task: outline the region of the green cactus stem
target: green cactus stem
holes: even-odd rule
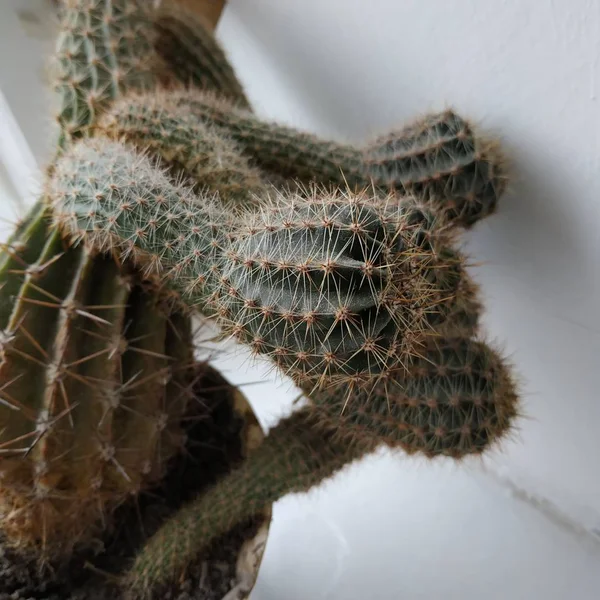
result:
[[[225,136],[224,132],[208,122],[202,122],[189,112],[183,111],[173,112],[158,105],[155,110],[138,111],[129,118],[123,114],[116,140],[124,140],[134,145],[141,151],[148,151],[153,155],[159,156],[170,166],[176,175],[180,172],[192,181],[198,183],[199,192],[205,191],[210,194],[216,193],[222,202],[231,206],[253,204],[265,187],[262,172],[256,167],[250,166],[248,158],[244,155],[235,142]],[[102,119],[95,129],[98,136],[110,137],[111,128],[105,128]]]
[[[0,377],[0,510],[4,535],[17,547],[36,551],[41,558],[68,556],[74,547],[89,543],[102,523],[123,500],[163,476],[166,461],[180,448],[182,442],[179,421],[189,399],[187,371],[193,361],[190,319],[161,305],[155,294],[110,257],[93,254],[83,247],[68,247],[50,220],[48,209],[40,203],[34,207],[10,243],[20,251],[6,258],[1,272],[2,322]]]
[[[318,418],[323,426],[334,428],[339,442],[348,445],[384,444],[391,448],[399,448],[408,454],[418,453],[427,457],[446,456],[457,459],[484,452],[504,438],[518,414],[517,385],[505,359],[497,349],[482,340],[460,337],[430,338],[422,356],[413,358],[407,366],[408,375],[401,372],[397,378],[393,372],[386,380],[375,381],[370,388],[350,390],[339,387],[312,392],[310,398],[318,409]]]
[[[199,19],[197,15],[174,3],[163,3],[152,15],[157,34],[154,44],[155,50],[162,58],[176,79],[184,85],[210,90],[224,96],[241,108],[250,110],[250,105],[243,88],[232,67],[223,48],[209,28]]]
[[[171,120],[185,118],[189,124],[191,114],[202,122],[214,124],[244,152],[254,165],[288,179],[346,186],[353,189],[372,186],[384,192],[394,191],[403,196],[414,196],[435,212],[442,213],[448,220],[467,228],[480,219],[493,213],[506,187],[506,162],[496,142],[480,138],[469,123],[452,111],[429,115],[398,131],[388,134],[360,147],[324,140],[314,135],[275,123],[263,122],[247,110],[241,109],[217,94],[195,90],[186,90],[166,95],[132,95],[117,102],[100,125],[103,134],[118,140],[121,135],[133,136],[136,129],[143,132],[150,120],[161,120],[168,113]]]
[[[58,118],[61,129],[60,147],[75,138],[85,135],[89,127],[114,99],[118,97],[127,89],[147,90],[153,88],[157,74],[163,68],[159,63],[157,54],[153,51],[156,35],[147,8],[141,0],[67,0],[61,4],[61,25],[55,55],[56,85],[61,107]]]
[[[148,592],[170,581],[175,580],[185,571],[189,564],[205,551],[213,541],[239,523],[253,517],[279,498],[289,493],[307,491],[363,455],[366,450],[341,445],[333,439],[331,431],[315,427],[310,410],[304,409],[282,420],[270,430],[263,443],[246,458],[244,462],[197,499],[185,506],[166,522],[146,544],[123,579],[123,588],[131,590],[133,597],[147,597]]]

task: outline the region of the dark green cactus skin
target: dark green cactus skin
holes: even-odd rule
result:
[[[139,0],[70,0],[61,5],[61,26],[55,54],[57,77],[56,89],[59,95],[61,108],[58,118],[61,129],[60,146],[72,139],[85,135],[89,127],[113,99],[118,97],[127,89],[145,90],[153,88],[159,66],[156,54],[153,50],[155,34],[144,3]]]
[[[143,592],[172,579],[184,572],[191,558],[202,554],[211,542],[237,524],[252,517],[284,495],[294,492],[305,492],[364,455],[364,450],[345,446],[335,441],[331,431],[315,426],[310,410],[305,409],[280,421],[269,433],[262,444],[236,469],[188,506],[181,509],[176,518],[168,522],[152,537],[138,556],[125,578],[124,585],[143,597]]]
[[[220,95],[196,90],[187,90],[178,94],[170,93],[166,105],[176,119],[179,111],[170,107],[176,105],[189,117],[190,112],[201,121],[215,124],[259,167],[288,179],[339,185],[353,189],[373,186],[383,192],[394,191],[403,196],[413,196],[427,204],[429,210],[442,214],[448,220],[463,227],[469,227],[495,211],[498,199],[506,189],[506,161],[497,144],[476,135],[472,126],[453,111],[429,115],[394,133],[388,134],[362,147],[355,147],[321,139],[317,136],[275,123],[263,122],[247,110],[238,108]],[[121,129],[121,122],[127,123],[130,131],[138,118],[142,128],[144,119],[162,100],[142,95],[136,98],[127,98],[115,104],[104,126],[115,138]]]
[[[153,12],[154,29],[157,33],[154,45],[156,51],[162,58],[176,79],[184,85],[214,91],[224,96],[241,108],[250,110],[250,105],[243,88],[226,56],[224,49],[214,36],[199,19],[196,15],[174,3],[163,3],[159,9]]]
[[[189,318],[161,307],[155,293],[149,292],[110,257],[92,254],[85,247],[69,248],[51,222],[48,208],[38,203],[10,242],[19,251],[0,270],[2,289],[2,340],[0,370],[0,473],[3,479],[0,500],[3,531],[14,545],[54,555],[68,554],[80,543],[88,542],[100,523],[124,498],[163,476],[166,462],[182,444],[179,421],[189,399],[187,373],[193,361]]]

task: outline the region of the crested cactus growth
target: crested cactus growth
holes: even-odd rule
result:
[[[154,45],[156,51],[179,82],[185,85],[215,91],[224,96],[241,108],[249,109],[250,107],[243,88],[226,56],[225,51],[205,24],[194,14],[175,3],[162,3],[152,16],[156,35]]]
[[[147,589],[184,570],[190,557],[200,554],[220,535],[286,494],[308,491],[382,444],[411,453],[419,452],[431,458],[444,455],[457,459],[482,452],[504,435],[517,412],[515,386],[511,376],[496,352],[482,343],[465,339],[447,339],[436,342],[424,358],[415,360],[408,379],[381,381],[369,391],[357,390],[349,393],[342,387],[310,395],[313,403],[279,422],[269,433],[264,443],[237,469],[179,512],[176,518],[166,523],[146,545],[127,574],[127,584],[137,590]]]
[[[191,329],[187,317],[163,307],[156,295],[109,257],[91,254],[85,247],[68,248],[52,225],[47,207],[37,204],[10,244],[15,253],[9,253],[0,272],[3,283],[0,424],[0,464],[2,528],[12,544],[22,548],[41,550],[42,556],[68,555],[74,547],[90,541],[101,523],[124,499],[162,477],[167,460],[181,447],[182,439],[179,421],[188,401],[189,371],[192,361]]]
[[[153,51],[156,34],[144,3],[139,0],[68,0],[62,5],[61,26],[55,57],[56,76],[61,108],[58,120],[61,127],[60,146],[72,139],[86,134],[90,125],[108,104],[127,89],[145,90],[154,87],[155,81],[162,69],[157,54]]]
[[[314,198],[277,193],[270,206],[264,199],[260,209],[230,216],[219,206],[198,202],[187,188],[173,184],[153,167],[151,162],[118,143],[96,140],[79,144],[59,162],[51,193],[57,222],[76,238],[84,236],[100,250],[118,247],[184,297],[185,302],[217,318],[224,331],[247,343],[259,355],[268,356],[300,385],[311,383],[320,387],[342,382],[360,383],[381,377],[419,351],[418,347],[457,311],[455,296],[465,279],[460,255],[447,249],[449,240],[442,230],[435,232],[435,219],[412,205],[374,205],[367,195],[338,193],[326,198],[316,188]]]
[[[341,144],[274,123],[263,122],[248,111],[235,106],[220,95],[195,89],[161,96],[131,95],[116,103],[101,124],[102,133],[118,140],[121,135],[134,136],[135,129],[144,131],[149,121],[167,112],[171,120],[185,119],[189,125],[192,114],[200,121],[215,124],[260,168],[293,180],[347,186],[353,189],[373,186],[383,192],[394,191],[402,196],[411,195],[425,203],[431,211],[442,213],[447,219],[466,228],[493,212],[506,186],[505,160],[496,143],[476,136],[471,125],[453,111],[429,115],[395,132],[379,138],[362,147]]]

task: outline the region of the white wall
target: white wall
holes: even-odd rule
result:
[[[449,105],[500,135],[514,162],[514,183],[498,214],[464,237],[471,255],[485,264],[473,271],[486,293],[489,334],[504,342],[522,376],[524,405],[528,418],[520,423],[519,435],[483,466],[473,461],[463,467],[386,455],[373,457],[307,495],[286,498],[277,504],[267,552],[253,599],[260,600],[332,600],[460,598],[590,600],[597,598],[600,585],[600,473],[597,466],[600,455],[600,406],[595,379],[600,357],[600,330],[594,309],[599,304],[600,186],[600,129],[595,86],[600,77],[600,5],[592,0],[453,0],[230,0],[218,31],[259,114],[331,137],[358,142],[427,111]],[[12,139],[4,158],[27,167],[29,155],[42,166],[48,151],[51,110],[44,94],[43,57],[51,42],[47,0],[0,0],[0,88],[22,133],[7,135],[6,119],[0,118],[1,150]],[[292,406],[293,390],[269,379],[263,367],[249,368],[244,356],[228,354],[215,361],[232,381],[251,384],[243,387],[266,427]],[[14,179],[17,192],[30,186],[26,169]],[[9,205],[0,199],[3,215]]]

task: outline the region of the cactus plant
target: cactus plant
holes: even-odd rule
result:
[[[189,318],[160,305],[159,298],[108,256],[96,256],[83,247],[67,248],[58,231],[51,226],[47,208],[39,203],[34,208],[11,244],[15,254],[8,254],[0,274],[3,286],[2,324],[3,337],[0,379],[3,383],[0,413],[0,459],[2,529],[14,545],[25,548],[42,548],[42,555],[66,555],[97,532],[98,524],[132,493],[162,477],[166,463],[182,444],[180,420],[189,399],[188,371],[193,361]]]
[[[0,275],[17,298],[15,308],[33,300],[36,308],[15,322],[11,301],[0,303],[0,315],[7,315],[2,405],[14,414],[0,441],[8,452],[8,481],[35,465],[14,498],[31,498],[33,490],[43,489],[44,509],[62,496],[46,493],[59,480],[86,496],[71,479],[80,460],[61,461],[92,441],[97,402],[87,400],[81,428],[72,404],[56,413],[61,398],[78,398],[89,379],[107,381],[91,398],[132,388],[97,358],[107,351],[100,335],[88,340],[87,322],[121,333],[124,316],[114,294],[132,294],[130,327],[123,334],[148,341],[139,352],[126,351],[120,359],[124,374],[150,368],[137,390],[116,404],[131,409],[107,439],[135,475],[142,464],[159,477],[164,466],[163,453],[176,452],[176,441],[166,450],[139,423],[162,430],[177,441],[184,402],[175,402],[158,375],[167,357],[189,353],[185,310],[194,310],[215,318],[222,328],[289,375],[307,396],[308,406],[275,426],[264,443],[233,471],[167,521],[142,550],[122,582],[132,595],[149,598],[156,586],[175,578],[219,536],[288,492],[307,490],[382,445],[429,457],[479,454],[505,437],[518,413],[516,385],[504,358],[477,335],[481,307],[476,285],[467,273],[465,256],[455,247],[456,226],[469,227],[492,212],[507,183],[504,159],[496,144],[480,139],[471,125],[452,111],[431,115],[357,149],[255,118],[223,51],[198,22],[189,22],[176,12],[152,14],[142,3],[119,0],[69,0],[60,54],[62,99],[60,157],[53,163],[44,200],[12,240],[10,255],[0,262]],[[35,445],[15,461],[10,454],[26,436],[22,395],[55,412],[33,414]],[[163,335],[167,308],[155,301],[166,296],[183,332],[177,345],[168,345]],[[98,304],[90,305],[88,284],[100,280],[114,321],[97,316]],[[76,532],[81,538],[94,532],[80,501]],[[94,455],[85,452],[86,476],[93,474]],[[279,178],[290,188],[273,189],[265,182]],[[143,488],[144,477],[138,475],[128,493]],[[133,292],[120,285],[135,272]],[[56,457],[48,473],[40,456]],[[24,275],[14,268],[14,260],[30,266]],[[111,345],[112,366],[120,345]],[[40,319],[42,306],[54,316]],[[53,533],[69,530],[61,522]]]
[[[201,21],[197,15],[177,3],[170,2],[161,4],[159,8],[151,14],[155,32],[154,48],[164,61],[167,67],[177,80],[186,86],[212,90],[227,98],[241,108],[250,109],[250,105],[243,88],[227,58],[226,53],[206,24]]]
[[[433,211],[443,212],[448,219],[464,227],[469,227],[479,220],[493,213],[506,185],[506,160],[497,143],[477,136],[471,124],[451,110],[426,116],[398,130],[380,137],[361,147],[337,143],[275,123],[261,121],[247,110],[236,106],[221,95],[213,92],[192,89],[160,95],[131,94],[116,103],[98,125],[102,134],[119,140],[122,135],[137,142],[152,129],[150,123],[169,122],[171,128],[179,121],[188,129],[195,119],[219,127],[225,135],[236,143],[252,162],[261,168],[287,178],[305,182],[331,183],[353,189],[373,186],[385,192],[392,191],[417,197]],[[171,142],[165,139],[163,154],[169,154]]]
[[[2,529],[11,544],[31,551],[37,548],[41,561],[58,556],[69,556],[73,548],[91,541],[100,523],[124,498],[161,477],[167,461],[180,447],[178,422],[186,403],[185,373],[192,360],[191,323],[186,315],[172,311],[138,276],[109,257],[70,246],[52,224],[47,198],[41,197],[17,228],[0,254],[0,329],[3,333],[0,369],[0,457]],[[89,127],[114,98],[128,88],[147,89],[160,73],[160,62],[151,51],[154,32],[143,3],[120,0],[66,0],[61,6],[61,26],[55,59],[57,89],[60,98],[58,156],[76,139],[89,135]]]
[[[191,557],[202,553],[218,536],[247,519],[286,494],[308,491],[382,445],[394,448],[400,447],[409,454],[418,452],[431,458],[443,455],[458,459],[483,452],[505,435],[517,413],[517,400],[513,378],[497,351],[481,342],[462,338],[436,340],[424,358],[414,360],[409,377],[375,384],[371,389],[348,393],[343,387],[310,394],[310,404],[278,422],[269,432],[263,445],[238,468],[180,511],[175,519],[165,523],[143,548],[126,577],[126,584],[136,590],[145,590],[183,570]]]
[[[314,198],[278,194],[269,205],[232,216],[215,203],[197,202],[188,188],[171,182],[144,159],[121,144],[98,139],[75,146],[58,164],[51,195],[57,222],[77,238],[86,235],[101,250],[119,246],[132,253],[149,275],[158,268],[166,282],[192,305],[218,319],[224,331],[250,345],[259,354],[269,356],[299,384],[329,385],[367,380],[384,375],[418,351],[418,345],[456,310],[454,301],[464,268],[457,255],[447,250],[448,239],[443,230],[435,232],[435,219],[415,206],[391,203],[386,207],[371,203],[368,195],[337,194],[327,198],[315,190]]]

